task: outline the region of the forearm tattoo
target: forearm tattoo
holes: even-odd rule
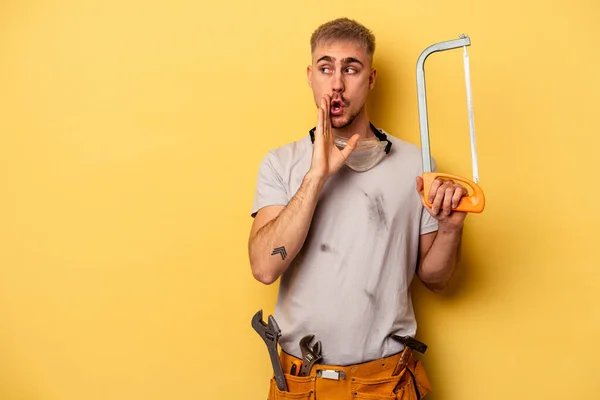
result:
[[[287,253],[285,248],[286,247],[283,246],[275,248],[271,254],[271,255],[275,255],[279,254],[284,261],[287,256]]]

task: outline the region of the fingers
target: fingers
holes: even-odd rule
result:
[[[442,207],[446,188],[444,187],[445,183],[437,179],[432,183],[429,195],[430,200],[433,195],[433,200],[429,202],[432,204],[431,208],[434,215],[438,215]],[[436,182],[440,182],[437,185]],[[436,186],[434,190],[434,185]]]
[[[331,106],[331,98],[329,95],[325,95],[324,98],[324,129],[323,133],[325,138],[332,141],[331,128],[330,110]]]
[[[459,203],[463,196],[467,195],[467,190],[463,187],[459,185],[458,186],[455,191],[452,198],[452,207],[453,209],[457,207]]]
[[[354,134],[350,139],[347,144],[345,148],[341,150],[342,156],[343,154],[344,159],[347,159],[348,157],[356,147],[357,144],[360,137],[360,135],[358,134]]]
[[[444,198],[442,205],[442,211],[444,215],[449,216],[452,211],[452,201],[455,189],[451,183],[445,183],[444,185],[445,189]]]
[[[324,119],[325,121],[324,114],[324,108],[325,102],[322,98],[320,105],[318,109],[318,119],[315,132],[315,141],[321,141],[324,133]]]
[[[453,209],[457,207],[460,202],[461,198],[467,194],[466,190],[462,185],[456,184],[450,180],[444,181],[440,179],[437,179],[432,183],[428,198],[433,199],[428,202],[432,204],[431,209],[434,215],[438,215],[441,211],[444,216],[449,216]]]
[[[416,179],[416,188],[418,192],[422,194],[423,193],[424,187],[423,178],[419,176],[417,176]]]
[[[326,101],[322,100],[318,112],[319,110],[318,119],[318,127],[317,129],[321,131],[319,133],[322,135],[324,133],[324,129],[325,117],[324,118],[325,110],[325,102]]]
[[[432,204],[437,195],[438,190],[444,183],[445,182],[441,179],[435,179],[432,183],[429,191],[428,200],[429,203]]]
[[[430,213],[431,211],[431,207],[425,202],[424,195],[424,181],[422,177],[418,176],[416,178],[416,189],[423,205]]]

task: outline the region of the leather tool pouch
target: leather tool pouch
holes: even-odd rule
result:
[[[315,398],[314,394],[315,388],[315,376],[308,376],[302,377],[291,375],[288,373],[284,373],[288,388],[288,392],[280,391],[277,386],[275,379],[271,377],[269,395],[268,399],[271,400],[287,399],[306,400],[314,400]]]

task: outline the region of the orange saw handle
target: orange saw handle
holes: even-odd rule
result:
[[[428,196],[432,183],[436,178],[449,179],[467,184],[472,190],[472,194],[469,196],[464,196],[460,201],[457,207],[452,210],[466,212],[481,213],[485,206],[485,197],[481,188],[474,182],[468,179],[453,175],[433,172],[426,172],[422,175],[424,183],[424,202],[430,207],[433,205],[428,202]]]

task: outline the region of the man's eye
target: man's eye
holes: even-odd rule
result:
[[[345,71],[347,73],[355,73],[357,72],[355,68],[349,67],[350,68],[346,68]]]
[[[332,71],[327,67],[322,67],[321,70],[321,72],[325,73],[329,73]]]

